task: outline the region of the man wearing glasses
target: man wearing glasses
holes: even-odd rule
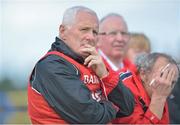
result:
[[[130,37],[130,36],[128,32],[128,28],[126,23],[122,16],[118,14],[114,13],[111,13],[102,18],[100,22],[99,33],[98,43],[97,44],[98,50],[101,55],[104,58],[106,65],[107,63],[107,67],[115,71],[117,71],[122,68],[125,67],[129,67],[129,61],[127,61],[123,60],[123,56],[128,42]]]

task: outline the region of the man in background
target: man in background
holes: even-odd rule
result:
[[[128,67],[128,65],[124,61],[123,59],[125,52],[130,36],[127,25],[124,19],[121,15],[115,13],[111,13],[102,18],[100,22],[98,41],[97,46],[99,52],[104,59],[108,67],[113,70],[116,71],[124,67]]]

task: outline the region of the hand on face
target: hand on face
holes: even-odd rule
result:
[[[159,96],[167,98],[168,96],[171,92],[174,86],[174,82],[172,82],[176,79],[176,75],[177,67],[175,65],[171,64],[170,63],[169,67],[167,67],[162,73],[162,70],[161,70],[154,74],[155,76],[154,83],[151,84],[153,85],[151,85],[153,89],[152,90],[152,94],[156,96]]]
[[[101,57],[97,51],[96,52],[96,48],[88,44],[86,44],[81,50],[82,53],[86,53],[87,56],[86,57],[84,61],[84,65],[88,66],[86,67],[91,67],[98,77],[99,76],[101,78],[107,75],[108,73],[108,72],[104,63]]]

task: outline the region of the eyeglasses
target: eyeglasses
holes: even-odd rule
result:
[[[100,35],[104,35],[114,37],[118,35],[119,34],[121,34],[123,37],[128,38],[130,37],[130,33],[121,31],[113,31],[108,33],[104,32],[98,34]]]

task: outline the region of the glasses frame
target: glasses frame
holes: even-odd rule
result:
[[[100,35],[101,35],[113,37],[118,36],[116,35],[120,34],[124,37],[129,39],[130,37],[130,33],[129,32],[119,31],[112,31],[110,32],[102,32],[97,34]]]

